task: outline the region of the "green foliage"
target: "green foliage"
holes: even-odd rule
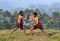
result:
[[[52,12],[53,17],[52,15],[53,18],[58,18],[60,15],[59,16],[60,13],[58,12]]]
[[[60,28],[59,23],[60,25],[60,12],[52,12],[52,19],[53,17],[55,27],[58,27],[55,29],[60,29],[59,26]]]
[[[2,29],[10,29],[10,27],[9,22],[5,21],[4,21],[2,25]]]
[[[60,29],[60,12],[52,12],[52,17],[48,16],[49,15],[45,12],[42,14],[39,9],[39,8],[34,9],[30,9],[28,8],[24,10],[24,17],[30,17],[31,16],[33,12],[37,12],[39,19],[43,25],[44,24],[45,24],[47,29],[52,29],[53,27],[53,30],[55,26],[55,29]],[[17,22],[18,14],[19,16],[18,11],[14,11],[14,13],[12,15],[8,10],[2,11],[4,10],[0,9],[0,29],[12,29],[16,23]],[[29,22],[28,20],[27,22]]]
[[[35,12],[38,14],[39,20],[42,20],[42,15],[39,9],[37,8],[36,7]]]
[[[56,39],[55,40],[57,39],[60,40],[60,36],[57,34],[58,35],[54,35],[53,34],[52,39]]]
[[[6,17],[11,17],[11,13],[7,10],[5,11],[3,16]]]

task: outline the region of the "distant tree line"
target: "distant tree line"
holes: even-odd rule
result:
[[[38,14],[39,19],[41,22],[41,23],[46,25],[46,29],[60,29],[60,12],[56,12],[56,11],[51,13],[52,15],[53,16],[49,16],[46,12],[43,13],[43,15],[37,7],[35,10],[27,8],[27,9],[24,10],[24,17],[28,16],[27,15],[31,16],[33,12],[37,12]],[[3,11],[3,9],[0,9],[0,29],[12,29],[16,23],[18,15],[19,15],[18,12],[19,11],[15,11],[13,12],[15,13],[11,14],[12,13],[7,10]]]

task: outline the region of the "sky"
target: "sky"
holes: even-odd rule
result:
[[[52,5],[54,3],[60,3],[60,0],[0,0],[0,9],[12,9],[18,7],[26,8],[31,5]]]

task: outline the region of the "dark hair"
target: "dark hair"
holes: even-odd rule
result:
[[[35,12],[32,13],[36,16],[37,16],[37,13]]]
[[[19,15],[24,12],[22,10],[21,12],[20,10]]]

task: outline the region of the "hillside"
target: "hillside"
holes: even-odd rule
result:
[[[8,35],[9,31],[12,31],[10,30],[0,30],[0,41],[60,41],[60,31],[55,30],[53,33],[53,30],[47,30],[48,34],[50,38],[49,38],[45,35],[42,33],[38,31],[40,30],[34,30],[34,33],[33,34],[35,35],[31,36],[30,37],[30,33],[28,29],[27,31],[27,35],[25,39],[23,36],[23,31],[22,30],[18,30],[15,32],[10,36]]]

